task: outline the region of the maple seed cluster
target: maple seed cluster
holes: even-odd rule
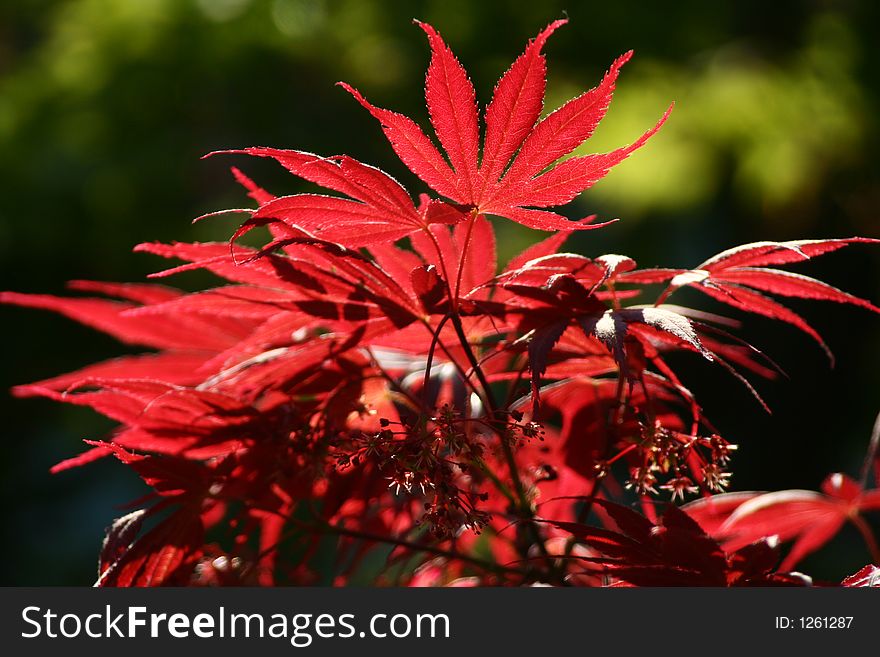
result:
[[[395,423],[385,418],[380,419],[380,431],[355,433],[348,437],[348,451],[342,450],[337,458],[337,468],[342,469],[368,463],[375,464],[389,482],[388,486],[398,497],[402,493],[423,500],[424,513],[418,522],[426,524],[437,538],[447,538],[461,533],[462,528],[477,531],[489,522],[489,516],[478,508],[479,502],[487,500],[489,495],[473,485],[470,464],[481,462],[484,448],[479,435],[468,436],[457,412],[446,403],[433,417]]]
[[[433,136],[407,116],[371,104],[359,91],[340,83],[376,121],[400,160],[425,186],[416,198],[389,174],[346,155],[329,156],[258,146],[223,153],[268,158],[321,191],[275,195],[232,168],[256,207],[222,212],[247,215],[228,243],[145,243],[135,250],[181,263],[151,276],[156,280],[199,268],[225,279],[222,285],[191,293],[160,284],[70,283],[78,297],[2,293],[1,302],[55,311],[149,351],[86,366],[75,372],[16,388],[15,393],[88,406],[118,423],[116,429],[54,468],[55,473],[111,456],[136,472],[150,489],[136,510],[111,522],[99,556],[100,586],[338,584],[371,580],[377,584],[608,585],[805,585],[810,579],[787,571],[851,521],[876,553],[877,542],[863,516],[880,508],[880,493],[869,485],[870,462],[860,483],[835,473],[819,492],[729,493],[731,444],[720,436],[668,361],[679,352],[724,370],[764,405],[749,377],[774,378],[780,369],[767,356],[729,333],[736,320],[666,303],[677,290],[690,287],[731,309],[789,323],[831,353],[816,331],[777,296],[845,303],[880,313],[875,305],[807,276],[778,268],[873,239],[859,238],[760,242],[726,250],[691,269],[643,268],[624,254],[585,256],[563,250],[570,234],[605,226],[593,216],[572,221],[558,211],[644,145],[668,118],[671,107],[633,143],[605,153],[571,156],[593,133],[609,107],[620,71],[632,53],[617,58],[597,85],[543,117],[547,41],[566,21],[559,19],[537,35],[499,80],[483,112],[465,69],[433,27],[420,22],[431,51],[424,92]],[[549,233],[506,263],[498,263],[491,217]],[[258,229],[266,240],[261,248],[242,246],[238,238]],[[847,586],[872,581],[872,570],[863,570],[846,580]],[[778,567],[781,544],[793,544]]]
[[[668,429],[656,422],[650,429],[642,424],[638,452],[642,458],[641,463],[632,470],[630,479],[625,483],[625,487],[636,490],[640,495],[657,494],[658,476],[667,476],[667,481],[659,488],[670,492],[672,501],[678,498],[684,500],[686,495],[699,493],[700,489],[696,482],[701,483],[708,492],[723,492],[728,486],[731,473],[726,470],[731,452],[737,450],[737,445],[731,444],[716,433],[708,437],[691,436]],[[597,464],[597,476],[607,475],[609,463]]]

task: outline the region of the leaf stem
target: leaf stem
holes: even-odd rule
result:
[[[447,313],[441,320],[434,331],[427,356],[426,361],[425,372],[423,384],[423,395],[427,400],[427,392],[429,387],[432,365],[435,351],[440,338],[440,334],[444,325],[449,320],[449,316]]]
[[[449,299],[451,312],[453,313],[457,311],[457,296],[453,294],[452,286],[448,269],[439,244],[435,236],[428,226],[424,226],[423,230],[432,243],[435,249],[446,286]]]
[[[539,548],[548,565],[551,566],[551,557],[541,536],[540,531],[534,521],[534,514],[521,478],[512,448],[504,430],[497,426],[496,430],[498,434],[503,456],[510,473],[514,486],[514,490],[518,499],[517,513],[525,521],[534,542]],[[484,389],[488,405],[487,409],[490,420],[496,424],[500,423],[495,398],[476,357],[466,336],[459,315],[455,313],[450,316],[462,347],[481,385]]]
[[[455,285],[454,292],[454,296],[456,300],[456,308],[458,298],[460,293],[460,289],[466,258],[472,235],[474,224],[480,215],[475,208],[471,213],[468,223],[464,241],[460,248],[460,253]]]

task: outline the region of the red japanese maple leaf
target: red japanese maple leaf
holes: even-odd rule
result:
[[[380,123],[396,154],[411,170],[440,195],[482,213],[501,216],[538,230],[580,230],[598,227],[589,220],[571,222],[555,212],[539,209],[565,204],[606,175],[610,169],[643,145],[660,127],[671,111],[671,106],[656,125],[631,144],[607,153],[574,157],[547,169],[590,138],[608,108],[620,68],[631,58],[631,51],[616,59],[598,86],[575,98],[539,121],[544,101],[546,62],[541,50],[552,33],[568,21],[558,19],[539,34],[499,80],[484,115],[485,138],[480,149],[480,130],[475,90],[465,70],[433,26],[416,21],[428,37],[432,55],[426,79],[425,95],[431,123],[446,157],[414,121],[398,113],[372,105],[355,88],[340,82]]]
[[[96,448],[116,455],[119,460],[133,468],[155,491],[155,496],[159,501],[150,508],[138,510],[116,519],[108,529],[100,554],[98,586],[159,586],[170,583],[181,585],[188,583],[193,565],[202,553],[204,526],[202,517],[209,507],[204,507],[205,497],[211,482],[210,467],[198,462],[159,456],[148,456],[131,453],[114,443],[95,443]],[[141,533],[144,520],[169,508],[173,507],[172,513],[146,532]]]
[[[723,541],[726,550],[736,550],[759,539],[775,536],[782,542],[794,541],[781,566],[782,569],[791,569],[806,556],[822,547],[836,535],[847,521],[852,522],[861,530],[866,530],[865,520],[861,517],[862,512],[880,510],[880,489],[864,490],[860,484],[841,472],[827,476],[821,487],[821,492],[805,490],[785,490],[766,493],[736,493],[722,494],[692,502],[685,507],[687,513],[697,520],[711,535]],[[865,535],[870,536],[870,528]]]
[[[835,251],[853,243],[878,243],[873,239],[855,237],[843,239],[803,240],[784,242],[759,242],[732,248],[714,256],[692,270],[654,269],[627,272],[620,275],[621,282],[644,283],[656,283],[669,281],[669,286],[658,299],[658,305],[674,290],[684,286],[692,287],[721,302],[736,308],[792,324],[806,333],[818,342],[833,363],[833,355],[819,334],[799,315],[766,294],[852,304],[876,312],[880,309],[868,302],[808,276],[767,267],[801,261]]]

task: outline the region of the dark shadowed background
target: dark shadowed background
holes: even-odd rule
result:
[[[229,164],[240,166],[275,193],[293,193],[299,183],[268,162],[233,158],[198,159],[211,150],[252,145],[292,147],[328,155],[343,152],[392,172],[414,192],[426,191],[394,156],[374,120],[333,82],[346,79],[377,103],[426,121],[421,88],[429,55],[423,34],[409,22],[415,16],[438,27],[474,78],[481,104],[488,102],[495,80],[543,25],[566,14],[572,21],[551,39],[548,109],[595,84],[614,57],[633,47],[637,54],[622,74],[615,101],[586,153],[628,143],[656,121],[671,99],[677,106],[661,134],[568,208],[573,218],[596,212],[620,223],[576,238],[568,246],[587,255],[625,252],[644,266],[693,267],[714,253],[743,242],[814,237],[880,236],[880,39],[880,3],[851,1],[585,2],[290,0],[18,0],[0,3],[0,253],[3,290],[60,293],[67,279],[139,280],[164,265],[152,256],[130,253],[134,243],[157,240],[224,240],[234,228],[234,217],[190,224],[192,218],[208,211],[250,203],[228,173]],[[0,481],[4,515],[0,584],[91,584],[103,529],[142,488],[132,472],[108,460],[52,477],[48,467],[82,449],[81,439],[102,437],[110,425],[89,410],[8,395],[6,389],[126,351],[110,339],[45,312],[2,307],[3,355],[0,376],[3,442]],[[744,335],[776,359],[792,379],[757,384],[774,411],[769,417],[732,378],[708,366],[685,364],[684,381],[698,392],[709,415],[727,438],[741,445],[734,462],[733,489],[817,488],[826,473],[841,470],[857,476],[880,401],[880,316],[831,304],[792,303],[825,337],[839,360],[833,370],[815,344],[794,329],[749,317]],[[854,293],[880,302],[880,248],[858,246],[796,268]],[[822,553],[801,564],[807,573],[838,580],[870,559],[855,532],[847,530]],[[503,226],[500,255],[508,256],[541,234]],[[179,281],[186,288],[200,284],[198,275]]]

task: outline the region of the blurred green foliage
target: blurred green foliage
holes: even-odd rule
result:
[[[232,232],[231,219],[190,223],[191,218],[216,208],[241,206],[246,200],[227,172],[233,161],[278,194],[302,188],[270,163],[228,158],[198,159],[210,150],[261,144],[351,155],[389,170],[415,192],[426,191],[395,158],[373,120],[332,83],[344,78],[380,104],[426,120],[421,90],[428,52],[413,16],[436,24],[471,73],[484,105],[497,78],[540,27],[566,12],[571,21],[548,45],[550,71],[548,111],[595,83],[615,56],[633,47],[637,55],[623,72],[609,116],[584,151],[599,151],[634,140],[675,100],[673,116],[657,137],[569,208],[572,218],[594,212],[623,219],[615,226],[573,239],[573,248],[595,255],[607,251],[630,253],[644,265],[691,266],[733,244],[766,239],[863,235],[879,237],[880,170],[878,166],[880,85],[879,4],[853,1],[605,2],[418,0],[21,0],[0,4],[0,248],[3,288],[58,293],[67,279],[137,280],[161,266],[152,257],[130,254],[130,246],[145,240],[223,240]],[[746,326],[754,343],[778,357],[794,380],[761,386],[777,412],[769,419],[723,376],[701,370],[689,377],[724,434],[743,445],[736,467],[736,488],[816,487],[826,471],[856,468],[878,406],[879,321],[853,309],[805,309],[838,354],[840,365],[831,373],[802,337],[755,320]],[[116,504],[139,493],[138,483],[108,462],[50,478],[47,467],[79,449],[78,440],[106,432],[107,424],[85,411],[33,400],[16,401],[4,394],[3,490],[7,505],[3,584],[88,584],[102,529],[119,510]],[[2,386],[33,380],[124,351],[106,338],[37,312],[2,308],[6,336]],[[864,249],[804,269],[862,296],[880,299],[878,254]],[[836,578],[865,560],[855,537],[844,537],[825,557],[804,565]],[[512,254],[538,234],[502,225],[501,256]],[[181,281],[185,287],[205,282],[193,275]]]

